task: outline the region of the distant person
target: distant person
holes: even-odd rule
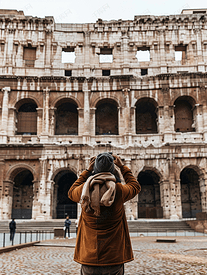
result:
[[[10,241],[13,241],[16,229],[16,223],[14,217],[10,223],[9,222],[10,236]]]
[[[69,220],[69,216],[67,216],[64,224],[65,230],[64,234],[64,238],[66,238],[66,235],[68,231],[68,238],[70,238],[70,229],[71,221]]]
[[[69,198],[75,202],[80,202],[82,207],[82,211],[80,216],[76,242],[74,260],[81,264],[81,275],[89,275],[93,274],[104,275],[124,275],[124,263],[134,260],[130,239],[128,227],[124,207],[124,203],[132,199],[140,192],[141,188],[139,184],[129,168],[123,164],[122,160],[118,156],[105,152],[91,159],[88,169],[82,172],[79,177],[69,190]],[[120,171],[126,184],[122,184],[120,178]]]

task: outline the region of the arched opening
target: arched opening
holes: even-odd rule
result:
[[[199,184],[199,177],[197,173],[194,169],[190,168],[184,168],[180,175],[181,185],[181,193],[182,213],[182,217],[185,218],[194,218],[196,217],[196,213],[201,212],[202,212],[201,199],[200,189]]]
[[[33,176],[31,172],[29,170],[25,169],[17,174],[14,179],[13,194],[12,216],[12,218],[19,219],[31,219],[32,217],[33,196]]]
[[[36,135],[37,133],[37,106],[35,102],[32,100],[28,99],[26,100],[22,100],[22,104],[17,108],[17,121],[16,125],[17,131],[16,129],[16,134],[23,135]]]
[[[191,132],[195,131],[195,127],[193,121],[194,123],[193,116],[193,108],[195,104],[193,99],[189,97],[185,96],[187,97],[182,96],[184,97],[180,97],[176,100],[174,104],[175,108],[174,110],[175,114],[175,131],[178,132]]]
[[[138,101],[136,105],[136,133],[139,134],[146,134],[157,133],[157,112],[156,114],[157,107],[156,109],[157,105],[155,101],[149,98],[143,98]]]
[[[112,100],[106,99],[108,100],[102,100],[101,103],[100,101],[96,107],[96,115],[95,113],[96,121],[96,135],[118,135],[118,110],[116,102]]]
[[[55,181],[54,196],[53,214],[53,218],[62,219],[69,215],[72,219],[78,218],[77,217],[77,203],[76,203],[72,201],[68,198],[68,192],[73,183],[76,181],[77,177],[73,172],[67,170],[63,170],[57,174],[54,180]]]
[[[154,171],[150,170],[146,170],[139,173],[138,178],[138,180],[141,186],[141,191],[139,195],[138,206],[138,217],[141,218],[162,218],[163,216],[163,210],[161,206],[160,195],[160,186],[159,184],[160,178]]]
[[[62,101],[57,105],[56,116],[55,135],[78,135],[78,114],[77,105],[73,102],[62,102]]]

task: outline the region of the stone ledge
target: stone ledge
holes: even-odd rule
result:
[[[34,241],[36,242],[31,242],[23,244],[16,245],[4,247],[2,248],[0,248],[0,254],[12,251],[14,250],[23,248],[32,246],[38,243],[40,243],[40,241]]]

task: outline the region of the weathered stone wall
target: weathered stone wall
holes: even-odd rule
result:
[[[18,208],[15,185],[17,175],[29,170],[33,176],[32,187],[21,200],[21,208],[31,206],[29,199],[32,191],[32,219],[48,219],[56,217],[58,190],[58,182],[63,174],[71,172],[78,176],[88,165],[91,156],[107,151],[119,154],[127,166],[131,168],[135,177],[139,178],[141,172],[153,178],[152,185],[144,184],[146,178],[143,178],[143,193],[125,204],[127,218],[136,219],[140,212],[146,218],[165,218],[174,219],[183,218],[186,196],[185,184],[197,184],[197,189],[191,190],[191,201],[188,205],[188,215],[192,216],[198,211],[207,212],[207,181],[206,177],[207,137],[207,110],[206,91],[207,75],[206,71],[207,59],[207,43],[205,39],[207,30],[206,15],[190,14],[167,16],[135,16],[134,20],[122,21],[107,21],[99,20],[93,24],[55,24],[53,17],[37,18],[30,17],[18,13],[1,15],[0,22],[0,144],[0,219],[10,219],[14,208]],[[36,104],[36,123],[37,133],[32,135],[27,133],[18,133],[19,110],[23,104]],[[150,51],[150,61],[139,61],[136,57],[138,49],[146,49]],[[62,50],[76,53],[75,63],[61,61]],[[113,61],[101,63],[98,56],[105,51],[113,52]],[[189,182],[182,181],[181,174],[186,169],[197,176]],[[73,106],[71,113],[67,110],[58,111],[63,104]],[[175,51],[182,51],[182,61],[175,60]],[[98,111],[102,103],[105,107],[103,120]],[[110,70],[110,76],[102,76],[102,70]],[[147,74],[141,76],[142,69],[147,69]],[[71,71],[71,76],[65,76],[66,71]],[[107,115],[109,107],[113,110]],[[57,123],[61,130],[57,132]],[[29,189],[23,186],[20,190]],[[80,214],[80,206],[76,215]],[[97,130],[97,123],[101,124]]]

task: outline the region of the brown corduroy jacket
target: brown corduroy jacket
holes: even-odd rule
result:
[[[80,217],[74,258],[75,261],[81,264],[97,266],[116,265],[131,261],[134,259],[130,240],[127,222],[124,207],[124,203],[134,197],[140,192],[141,188],[131,171],[127,166],[122,166],[121,171],[126,184],[116,183],[116,194],[114,202],[110,207],[101,206],[101,213],[100,217],[97,217],[91,212],[86,213],[83,209]],[[91,173],[85,170],[71,187],[68,193],[69,198],[75,202],[79,202],[81,197],[83,185]]]

